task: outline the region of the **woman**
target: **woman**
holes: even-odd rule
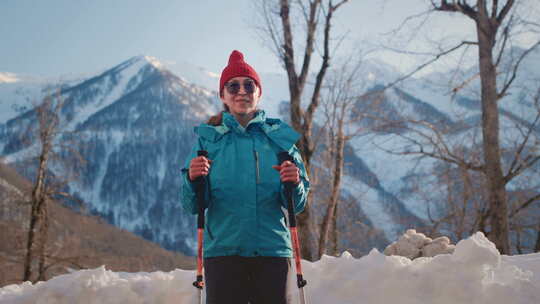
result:
[[[199,177],[205,177],[207,182],[206,204],[207,210],[204,237],[204,266],[206,284],[207,304],[246,303],[258,304],[265,303],[277,304],[290,302],[287,289],[292,253],[290,237],[285,218],[286,203],[283,193],[282,182],[291,182],[296,185],[293,192],[295,213],[301,212],[304,208],[309,188],[309,182],[299,153],[294,144],[300,136],[293,129],[278,119],[266,118],[264,111],[258,109],[262,88],[260,78],[254,69],[244,61],[243,54],[236,50],[231,53],[228,64],[221,74],[219,92],[225,110],[197,128],[198,140],[182,171],[184,175],[182,202],[184,208],[193,214],[197,213],[197,202],[192,181]],[[295,162],[288,161],[278,164],[277,153],[287,150]],[[208,157],[196,156],[197,150],[207,150]]]

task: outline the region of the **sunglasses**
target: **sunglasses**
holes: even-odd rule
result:
[[[244,90],[247,94],[252,94],[256,91],[255,90],[256,83],[252,80],[246,79],[248,80],[244,80],[242,84],[238,81],[232,81],[225,84],[225,87],[228,93],[232,95],[235,95],[239,93],[241,87],[243,84]]]

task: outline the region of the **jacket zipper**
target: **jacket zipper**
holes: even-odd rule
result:
[[[257,151],[254,151],[255,160],[256,170],[256,183],[259,184],[260,182],[259,166],[259,162],[258,153]]]

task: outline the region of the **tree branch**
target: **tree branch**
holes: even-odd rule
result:
[[[438,7],[433,0],[431,0],[432,5],[434,9],[434,10],[438,11],[453,12],[459,12],[463,14],[476,21],[477,17],[477,13],[474,9],[474,8],[470,6],[464,1],[452,1],[452,3],[448,3],[448,1],[444,0],[442,0],[440,5]]]
[[[503,33],[503,40],[502,45],[500,49],[500,51],[497,57],[496,61],[494,65],[497,67],[498,67],[502,59],[504,52],[505,48],[509,38],[509,29],[510,25],[508,25],[504,28]],[[510,22],[511,24],[511,21]]]
[[[281,21],[282,21],[284,41],[282,46],[283,50],[283,61],[288,74],[289,80],[290,85],[298,83],[298,79],[295,68],[294,52],[293,45],[293,39],[291,26],[290,21],[290,6],[288,0],[281,0],[280,13]]]
[[[508,90],[513,82],[516,78],[517,76],[517,72],[520,65],[524,58],[530,53],[537,47],[540,45],[540,40],[528,49],[522,53],[517,62],[514,66],[512,71],[512,75],[508,81],[508,82],[504,84],[503,88],[499,94],[497,94],[497,99],[499,100],[505,96]]]
[[[518,213],[522,210],[528,207],[533,203],[538,200],[540,200],[540,194],[537,194],[521,204],[521,205],[509,213],[509,218],[512,218]]]
[[[410,77],[420,71],[434,62],[438,60],[442,57],[449,54],[465,45],[476,45],[479,43],[475,42],[467,41],[462,41],[460,44],[438,54],[432,59],[422,64],[412,71],[387,85],[382,89],[380,90],[384,90],[395,85],[400,82]]]
[[[508,0],[505,4],[499,15],[498,15],[496,19],[498,24],[501,24],[504,19],[510,11],[515,1],[513,0]]]
[[[484,170],[484,166],[471,163],[451,152],[451,151],[444,141],[443,137],[439,133],[434,127],[424,122],[408,120],[407,123],[413,123],[427,127],[435,133],[436,140],[430,135],[424,133],[420,130],[408,128],[410,131],[415,133],[428,141],[428,145],[434,149],[434,151],[424,151],[424,144],[413,138],[402,135],[398,135],[417,147],[417,151],[402,151],[398,152],[385,149],[376,144],[375,145],[382,150],[390,154],[399,155],[416,155],[425,156],[451,163],[470,170],[481,172]]]
[[[308,75],[309,67],[311,59],[312,54],[314,49],[315,34],[318,23],[318,16],[319,7],[321,0],[316,0],[310,3],[309,19],[307,20],[306,43],[303,62],[299,78],[299,83],[303,85]]]
[[[498,0],[493,0],[492,3],[491,19],[496,19],[497,15],[498,7]]]
[[[538,112],[533,122],[529,127],[527,131],[522,142],[519,146],[515,154],[514,158],[507,174],[505,175],[504,179],[505,185],[509,182],[516,176],[520,174],[524,170],[530,167],[538,160],[538,156],[529,163],[524,165],[516,166],[519,162],[520,156],[524,149],[528,141],[536,126],[540,119],[540,112]]]

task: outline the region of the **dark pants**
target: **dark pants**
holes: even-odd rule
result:
[[[206,304],[287,304],[291,303],[288,285],[290,265],[290,261],[288,258],[276,257],[255,257],[223,256],[223,257],[204,258],[205,284],[206,293],[207,297]]]

